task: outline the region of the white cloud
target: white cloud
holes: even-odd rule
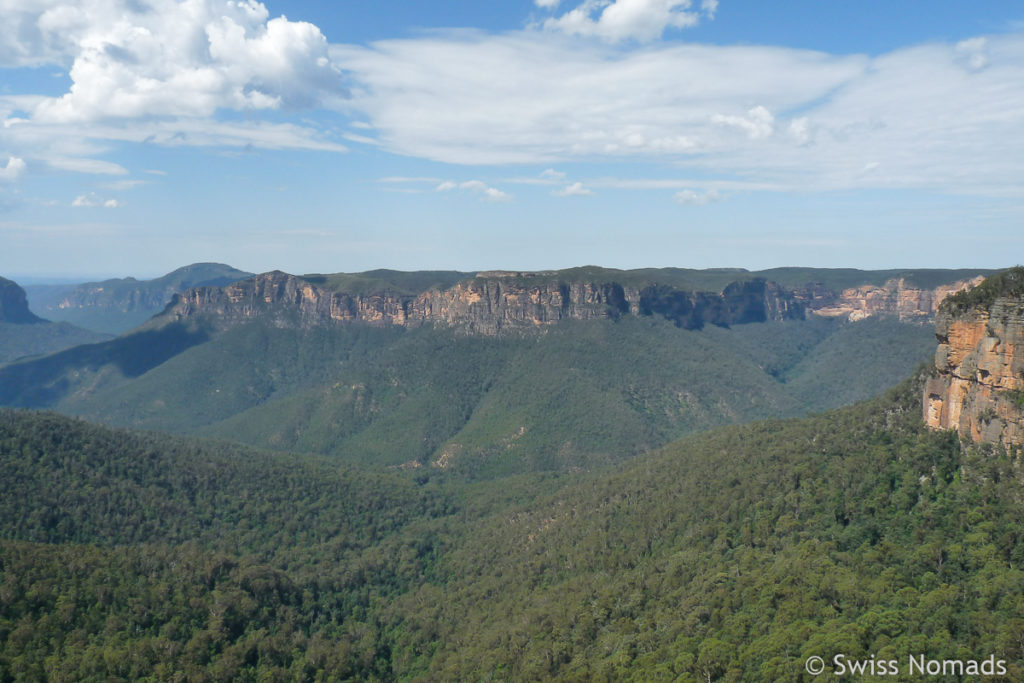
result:
[[[534,0],[534,4],[539,7],[544,8],[552,9],[558,6],[561,0]]]
[[[710,190],[703,193],[688,189],[675,193],[674,200],[681,205],[694,206],[702,206],[722,200],[724,197],[716,190]]]
[[[539,174],[539,178],[546,180],[560,180],[565,178],[566,174],[549,168]]]
[[[78,208],[91,208],[95,207],[116,208],[121,204],[115,199],[103,199],[92,192],[78,195],[72,202],[70,206]]]
[[[770,136],[774,131],[774,117],[768,109],[762,106],[756,106],[748,111],[746,116],[727,115],[717,114],[712,117],[712,122],[716,124],[734,127],[743,130],[751,140],[757,140]]]
[[[987,51],[987,39],[983,37],[976,37],[971,39],[963,40],[956,44],[955,49],[968,68],[975,71],[985,68],[989,62]]]
[[[700,21],[702,12],[709,18],[713,18],[717,5],[717,0],[705,1],[699,10],[692,9],[692,0],[585,0],[579,6],[560,16],[547,19],[543,24],[546,29],[560,31],[571,35],[592,36],[612,42],[618,42],[629,39],[647,41],[658,39],[667,28],[685,28],[696,26]]]
[[[172,147],[186,146],[219,147],[235,149],[293,149],[344,152],[346,147],[326,139],[317,131],[300,125],[257,121],[242,121],[224,122],[206,118],[180,118],[171,120],[144,120],[104,123],[79,123],[75,124],[23,122],[0,131],[0,143],[57,169],[80,173],[116,175],[126,175],[129,171],[118,163],[95,157],[105,155],[111,150],[111,143],[123,142],[155,144]],[[0,114],[4,104],[0,100]]]
[[[144,4],[135,0],[45,0],[38,2],[0,0],[6,30],[0,31],[0,64],[11,66],[70,63],[71,91],[58,98],[43,98],[32,111],[34,120],[60,122],[148,116],[209,116],[219,109],[258,109],[311,106],[342,95],[340,76],[329,60],[327,41],[316,26],[279,17],[270,19],[266,7],[254,0],[150,0]]]
[[[560,190],[553,191],[551,195],[562,197],[592,196],[594,193],[589,189],[583,186],[582,182],[575,182]]]
[[[23,174],[27,167],[26,162],[22,159],[17,157],[11,156],[4,167],[0,167],[0,181],[14,181]]]
[[[543,164],[542,168],[572,161],[663,160],[708,175],[771,187],[807,190],[864,187],[933,188],[962,193],[1021,194],[1024,156],[1024,37],[1020,35],[995,35],[957,45],[936,43],[899,50],[872,58],[862,55],[835,56],[817,52],[776,47],[663,44],[641,48],[617,48],[531,30],[497,35],[461,32],[358,46],[332,46],[331,56],[353,79],[351,110],[374,125],[383,148],[400,154],[457,164]],[[871,174],[861,172],[872,161],[880,164]],[[974,58],[983,51],[986,65]]]
[[[788,132],[792,139],[799,145],[805,145],[810,143],[812,138],[808,118],[806,117],[792,119],[788,127]]]
[[[227,110],[300,109],[321,106],[334,106],[346,96],[339,69],[330,61],[327,40],[315,25],[271,17],[264,4],[249,0],[0,0],[0,67],[55,65],[66,67],[72,82],[68,92],[58,97],[11,95],[0,97],[0,144],[28,158],[65,170],[90,173],[126,173],[119,164],[95,157],[105,154],[108,141],[148,142],[158,144],[346,151],[308,124],[272,123],[258,120],[226,121],[220,114]]]
[[[470,180],[459,183],[452,181],[445,181],[441,183],[436,187],[436,191],[441,192],[451,191],[457,189],[474,193],[480,195],[483,200],[495,202],[504,202],[512,200],[512,196],[500,190],[489,186],[481,180]]]
[[[749,111],[751,99],[769,111],[786,111],[811,102],[863,73],[867,60],[862,57],[833,57],[820,53],[772,48],[666,45],[640,50],[621,50],[529,31],[495,36],[473,33],[376,43],[370,47],[334,46],[331,57],[351,75],[355,83],[351,107],[374,123],[383,147],[397,153],[461,164],[548,163],[595,156],[633,159],[713,152],[740,142],[728,126],[712,125],[712,116]],[[416,111],[415,121],[407,114]]]

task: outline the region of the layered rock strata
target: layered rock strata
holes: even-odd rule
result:
[[[447,289],[429,290],[416,295],[401,294],[388,290],[371,293],[340,292],[322,288],[295,276],[276,271],[221,287],[198,287],[175,296],[158,321],[185,320],[201,315],[217,328],[227,328],[257,317],[281,327],[309,327],[336,322],[362,322],[367,324],[414,326],[433,324],[461,327],[478,334],[495,335],[504,330],[536,328],[561,321],[619,317],[625,315],[657,315],[671,320],[681,327],[693,329],[707,324],[724,325],[804,317],[803,306],[776,284],[757,279],[730,285],[721,293],[694,292],[656,286],[630,287],[613,282],[568,282],[549,277],[534,277],[520,273],[494,274],[465,280]]]
[[[972,440],[1024,446],[1024,297],[996,297],[990,304],[959,311],[944,308],[936,318],[936,334],[939,344],[934,360],[939,376],[926,384],[923,409],[926,425],[936,429],[956,429],[961,435]]]
[[[904,278],[889,279],[882,286],[864,285],[846,289],[838,293],[832,292],[819,285],[810,285],[797,291],[795,296],[805,302],[809,313],[827,317],[845,317],[849,320],[855,321],[874,316],[896,316],[902,321],[928,321],[935,315],[941,303],[951,295],[972,288],[985,279],[981,276],[942,285],[931,289],[913,286]]]

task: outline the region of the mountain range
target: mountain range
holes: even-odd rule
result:
[[[97,332],[115,335],[130,330],[161,311],[173,295],[195,286],[225,284],[253,275],[222,264],[210,263],[195,263],[175,270],[159,278],[141,281],[131,277],[78,284],[46,285],[29,285],[25,287],[30,306],[34,312],[49,320],[68,323]]]
[[[202,439],[104,426],[48,412],[0,408],[0,680],[560,680],[803,681],[815,656],[835,672],[839,660],[913,680],[912,661],[954,679],[1020,680],[1024,675],[1024,520],[1019,465],[1024,419],[1024,268],[1015,268],[967,285],[909,283],[910,276],[852,285],[819,306],[787,285],[742,273],[707,273],[730,281],[702,291],[627,273],[612,279],[551,274],[368,274],[296,277],[274,272],[229,285],[186,290],[145,325],[114,339],[0,367],[2,396],[122,424],[135,423],[220,437]],[[16,292],[7,294],[4,310],[33,327]],[[712,427],[787,412],[811,416]],[[886,384],[875,398],[822,412]]]
[[[926,325],[942,297],[971,286],[982,276],[976,271],[900,271],[872,272],[788,269],[757,273],[731,270],[694,271],[678,269],[627,271],[589,267],[553,272],[396,272],[295,276],[276,271],[221,285],[201,285],[173,295],[161,312],[137,328],[111,340],[0,368],[0,405],[53,409],[109,424],[231,439],[266,448],[326,453],[345,461],[415,468],[467,468],[487,477],[534,469],[593,467],[644,452],[694,430],[769,417],[788,417],[847,404],[880,393],[930,355],[933,337]]]

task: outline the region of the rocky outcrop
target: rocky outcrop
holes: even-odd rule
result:
[[[504,331],[532,329],[567,320],[583,320],[631,315],[659,315],[681,326],[692,329],[708,324],[725,325],[803,317],[803,306],[778,285],[759,279],[729,285],[722,293],[694,292],[650,285],[642,288],[611,282],[564,281],[553,275],[511,272],[487,272],[444,289],[433,289],[417,294],[401,294],[388,289],[371,293],[336,292],[277,270],[222,287],[198,287],[176,296],[154,324],[200,317],[215,328],[225,329],[258,317],[279,327],[301,327],[357,321],[375,325],[399,325],[411,327],[429,324],[459,327],[477,334],[496,335]]]
[[[924,419],[927,425],[936,429],[954,429],[970,440],[1024,446],[1024,296],[995,294],[987,299],[965,306],[944,306],[936,320],[936,334],[939,344],[934,361],[939,375],[926,384],[923,400]],[[1020,270],[1019,275],[1024,282],[1024,270]]]
[[[932,289],[913,286],[904,278],[894,278],[887,281],[882,286],[864,285],[846,289],[836,293],[818,284],[810,284],[794,293],[796,297],[804,302],[809,312],[826,317],[845,317],[852,322],[873,316],[896,316],[902,321],[913,321],[926,322],[934,317],[940,305],[947,297],[975,286],[985,279],[980,277],[941,285]]]
[[[19,324],[27,324],[43,322],[43,320],[33,314],[29,309],[25,291],[16,283],[0,277],[0,322]]]

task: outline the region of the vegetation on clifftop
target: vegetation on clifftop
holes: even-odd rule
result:
[[[941,305],[941,309],[955,316],[974,310],[981,310],[988,311],[997,298],[1010,297],[1024,300],[1024,267],[1017,266],[991,276],[975,287],[948,297]]]

